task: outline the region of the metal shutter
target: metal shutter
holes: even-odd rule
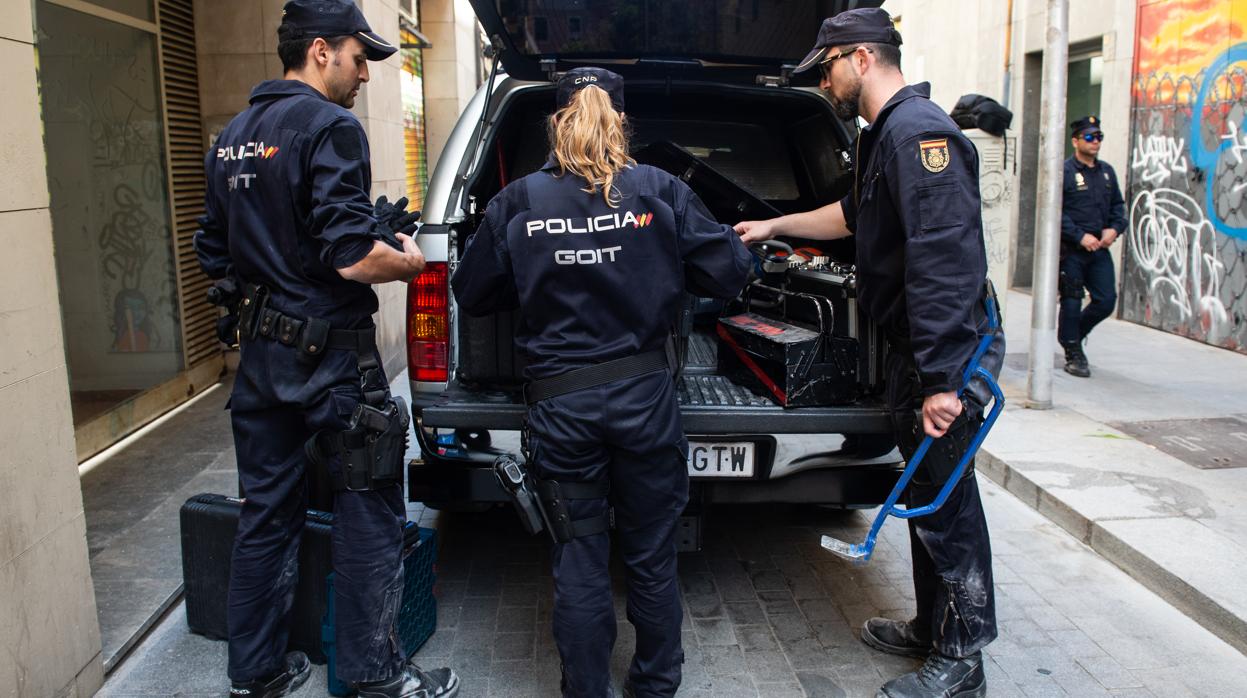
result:
[[[204,144],[200,111],[194,18],[192,0],[159,0],[158,19],[166,116],[167,151],[176,271],[186,369],[221,355],[221,347],[215,335],[216,309],[205,301],[205,294],[211,282],[201,271],[192,246],[193,235],[198,225],[196,219],[203,214],[205,187],[203,164]]]

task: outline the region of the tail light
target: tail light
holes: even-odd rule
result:
[[[407,327],[409,374],[415,381],[444,382],[448,380],[448,334],[449,330],[448,313],[448,265],[444,262],[430,262],[417,278],[410,283],[408,291],[408,318]]]

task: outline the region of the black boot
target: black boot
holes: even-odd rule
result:
[[[1091,374],[1087,358],[1080,343],[1071,344],[1063,345],[1066,359],[1064,370],[1068,373],[1077,377],[1090,377]]]
[[[883,685],[876,698],[984,698],[987,694],[981,652],[962,659],[957,659],[932,652],[922,667],[916,671],[897,678]]]
[[[296,651],[288,653],[285,658],[285,665],[282,670],[270,676],[243,683],[234,682],[231,686],[230,693],[231,698],[278,698],[294,692],[307,680],[310,674],[310,662],[305,653]]]
[[[362,683],[357,686],[357,697],[362,698],[452,698],[459,693],[459,678],[450,668],[439,668],[426,673],[413,663],[408,661],[393,677],[383,681]]]
[[[930,638],[924,634],[917,632],[913,621],[901,621],[877,617],[866,621],[862,627],[861,638],[864,643],[877,650],[896,655],[916,657],[924,657],[932,652],[932,644]]]

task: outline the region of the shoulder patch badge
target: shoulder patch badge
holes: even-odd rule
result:
[[[950,156],[946,139],[921,141],[919,145],[922,164],[929,172],[936,173],[943,171],[949,163]]]

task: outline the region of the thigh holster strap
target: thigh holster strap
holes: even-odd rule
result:
[[[542,502],[548,529],[556,543],[565,543],[575,538],[595,535],[607,531],[610,527],[610,513],[609,508],[601,514],[582,519],[572,520],[567,504],[568,500],[590,500],[606,498],[609,492],[609,480],[604,479],[592,482],[562,482],[551,480],[537,480],[537,491]]]

